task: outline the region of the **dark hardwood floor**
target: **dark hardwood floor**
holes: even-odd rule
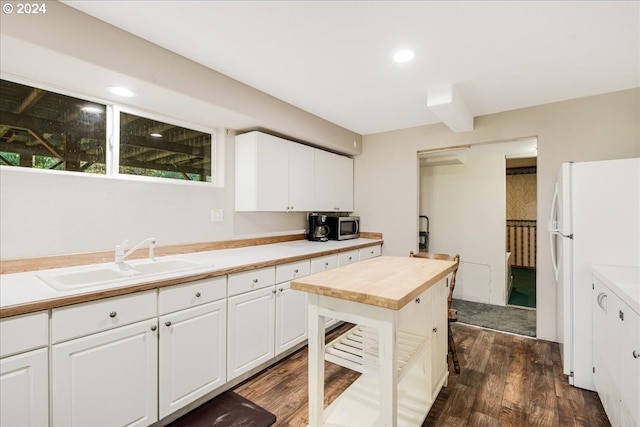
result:
[[[451,365],[448,386],[443,388],[422,426],[579,426],[590,427],[611,426],[596,393],[569,386],[562,372],[559,348],[556,343],[516,336],[460,324],[452,324],[462,373],[456,375]],[[289,427],[306,427],[308,420],[307,397],[307,347],[236,387],[234,391],[276,415],[276,426]],[[326,361],[325,376],[325,404],[326,406],[360,375]],[[348,327],[344,326],[329,334],[327,342]]]

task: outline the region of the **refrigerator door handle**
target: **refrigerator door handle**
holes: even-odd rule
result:
[[[550,211],[550,215],[548,223],[548,233],[555,233],[559,232],[556,219],[555,218],[557,211],[557,204],[559,197],[559,189],[557,181],[555,184],[554,193],[552,200],[552,203]]]
[[[559,261],[556,252],[555,248],[556,248],[554,236],[561,236],[556,224],[555,217],[557,210],[557,204],[559,196],[559,189],[557,181],[555,187],[548,226],[551,258],[555,276],[556,281],[558,281],[559,271]]]

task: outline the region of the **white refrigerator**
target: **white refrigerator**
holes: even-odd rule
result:
[[[550,248],[557,284],[557,332],[563,364],[564,373],[569,376],[569,384],[594,391],[592,355],[592,279],[588,268],[590,264],[638,266],[640,257],[640,158],[627,159],[587,162],[563,163],[558,174],[549,222]]]

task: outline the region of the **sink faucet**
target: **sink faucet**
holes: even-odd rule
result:
[[[115,264],[122,268],[126,266],[125,260],[128,256],[139,248],[148,243],[149,245],[149,258],[155,261],[154,251],[156,240],[155,238],[147,238],[142,241],[125,253],[126,246],[128,243],[128,239],[126,239],[120,244],[115,246]]]

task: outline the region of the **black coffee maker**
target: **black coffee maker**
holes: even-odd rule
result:
[[[310,241],[327,241],[328,239],[329,228],[326,223],[327,217],[328,216],[315,213],[310,213],[308,217],[309,229],[308,227],[307,239]]]

